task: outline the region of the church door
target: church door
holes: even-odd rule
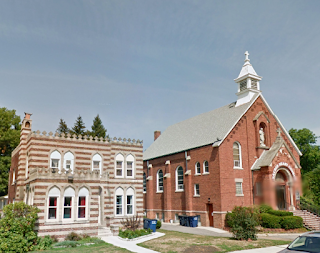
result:
[[[214,223],[213,225],[213,213],[212,215],[213,211],[213,204],[207,204],[207,208],[209,221],[209,226],[213,227]]]
[[[278,185],[276,188],[276,193],[277,205],[279,210],[286,210],[286,206],[285,189],[285,185]]]

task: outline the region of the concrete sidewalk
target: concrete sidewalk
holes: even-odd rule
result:
[[[263,248],[258,248],[246,250],[237,251],[229,252],[230,253],[277,253],[282,250],[284,249],[289,245],[277,245],[279,246],[274,246]]]
[[[157,238],[165,235],[164,233],[156,232],[157,233],[153,233],[151,236],[145,237],[144,238],[132,241],[121,240],[118,236],[110,236],[102,237],[101,239],[108,243],[112,244],[119,247],[124,248],[132,252],[141,253],[159,253],[159,252],[145,248],[136,245],[139,243],[140,243]]]

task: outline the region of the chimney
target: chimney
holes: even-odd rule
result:
[[[154,131],[154,141],[161,135],[161,131]]]
[[[30,118],[32,114],[30,113],[25,112],[25,119],[30,119]]]

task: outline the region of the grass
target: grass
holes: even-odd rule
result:
[[[99,244],[92,245],[84,246],[86,245],[76,247],[74,248],[55,248],[50,250],[42,251],[32,251],[32,253],[64,253],[68,252],[73,253],[79,253],[77,252],[84,253],[90,252],[101,253],[126,253],[131,251],[121,248],[115,246],[107,243],[101,243]]]
[[[248,249],[259,248],[278,245],[282,245],[290,243],[292,241],[275,240],[271,240],[261,239],[254,241],[239,241],[232,238],[218,237],[196,235],[178,232],[174,231],[160,230],[158,231],[166,234],[165,236],[138,244],[140,246],[164,253],[177,253],[184,252],[188,253],[201,252],[229,252],[231,251]]]

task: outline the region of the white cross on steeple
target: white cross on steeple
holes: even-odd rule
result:
[[[247,50],[245,53],[246,59],[245,57],[245,62],[247,62],[251,60],[248,58],[249,54]]]

